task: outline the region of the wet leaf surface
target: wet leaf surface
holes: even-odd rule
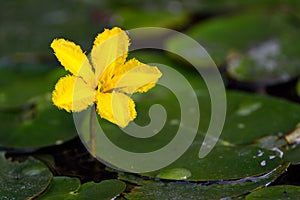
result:
[[[196,143],[179,159],[164,169],[158,171],[142,174],[145,176],[161,178],[172,179],[176,179],[178,173],[172,173],[173,177],[170,175],[166,177],[161,177],[162,171],[168,171],[172,172],[175,168],[181,167],[191,172],[191,176],[186,177],[186,180],[195,181],[205,181],[226,180],[239,179],[245,177],[258,176],[268,172],[280,165],[282,162],[282,160],[276,152],[272,152],[258,148],[247,146],[249,147],[224,147],[218,146],[213,149],[205,158],[201,159],[197,158],[197,154],[199,150],[199,145]]]
[[[1,153],[0,162],[1,169],[0,170],[0,189],[1,199],[17,199],[21,200],[31,198],[36,196],[43,192],[49,185],[52,178],[52,175],[48,168],[43,164],[41,162],[31,158],[23,162],[12,162],[6,159],[3,153]]]
[[[130,193],[126,194],[126,198],[131,199],[179,199],[217,199],[226,198],[237,197],[244,194],[264,186],[273,181],[285,170],[288,164],[283,164],[275,169],[271,172],[267,174],[257,177],[249,177],[244,179],[233,181],[226,181],[202,183],[180,182],[168,182],[148,180],[144,180],[131,175],[124,174],[120,174],[120,178],[134,183],[141,186],[135,186],[133,190]]]

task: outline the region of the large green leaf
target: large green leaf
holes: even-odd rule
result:
[[[92,200],[109,200],[115,197],[124,191],[126,186],[124,182],[117,180],[106,180],[99,182],[101,183],[90,182],[80,185],[80,181],[76,178],[64,177],[54,177],[51,184],[50,188],[41,196],[36,199],[43,200],[62,200],[66,199],[83,200],[87,199]]]
[[[280,166],[269,173],[261,176],[255,177],[248,177],[240,180],[230,181],[210,182],[206,183],[176,182],[167,182],[148,180],[144,180],[138,177],[132,175],[124,174],[119,174],[120,178],[133,183],[139,186],[135,186],[133,190],[126,194],[126,198],[131,199],[148,199],[146,200],[155,199],[170,199],[174,200],[187,199],[195,200],[206,199],[218,199],[238,197],[239,196],[245,194],[258,188],[263,187],[276,179],[287,167],[288,163]]]
[[[66,177],[62,176],[57,176],[59,177],[53,177],[50,187],[44,193],[36,199],[49,199],[47,200],[54,199],[58,199],[56,200],[64,199],[68,196],[76,191],[78,191],[80,187],[80,180],[77,178]]]
[[[1,199],[12,199],[21,200],[35,197],[44,191],[49,185],[52,178],[52,174],[46,166],[40,162],[32,158],[30,158],[23,162],[12,162],[6,159],[5,158],[2,152],[0,159],[0,189]]]

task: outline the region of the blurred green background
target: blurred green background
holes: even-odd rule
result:
[[[295,125],[299,122],[300,68],[300,44],[298,39],[300,34],[300,1],[294,0],[163,0],[142,1],[136,0],[62,0],[58,1],[48,0],[10,0],[0,2],[0,151],[30,152],[50,166],[54,175],[62,175],[81,176],[81,181],[102,180],[101,167],[90,169],[94,162],[87,156],[87,152],[78,139],[71,114],[57,109],[51,102],[51,93],[58,79],[67,73],[54,56],[50,44],[54,38],[65,38],[78,44],[88,53],[97,34],[108,28],[118,26],[125,30],[141,27],[162,27],[180,31],[198,41],[209,53],[219,68],[228,89],[252,90],[258,93],[281,96],[299,103],[294,103],[264,96],[259,97],[252,93],[248,94],[241,92],[227,91],[228,111],[225,125],[216,151],[227,152],[227,161],[219,162],[219,154],[212,154],[206,158],[209,165],[199,165],[198,160],[189,155],[198,153],[198,139],[178,164],[190,164],[196,180],[226,180],[247,177],[243,183],[249,184],[248,177],[258,177],[259,182],[253,181],[254,185],[242,192],[234,180],[233,189],[221,181],[220,189],[216,192],[205,185],[208,194],[217,199],[239,195],[267,185],[279,176],[288,166],[284,161],[291,161],[299,170],[299,139],[288,143],[284,138],[287,134],[299,136],[299,128]],[[177,69],[184,68],[181,72],[185,75],[196,89],[201,110],[201,122],[198,136],[201,140],[209,122],[210,110],[210,99],[205,86],[199,75],[194,73],[190,65],[174,56],[164,52],[143,51],[130,54],[143,62],[161,62]],[[153,90],[143,97],[137,105],[145,114],[152,102],[164,103],[171,112],[170,117],[176,116],[176,100],[158,87],[157,91]],[[285,155],[264,166],[259,163],[254,167],[246,162],[254,159],[258,148],[264,149],[281,148]],[[164,42],[165,50],[177,49],[195,55],[194,59],[199,59],[192,49],[177,37],[171,37]],[[118,141],[125,142],[128,146],[138,148],[127,139],[120,140],[115,126],[107,123],[108,131],[111,127],[111,137]],[[165,194],[165,191],[158,193],[162,185],[158,183],[147,193]],[[162,132],[163,137],[172,130],[178,127],[171,124]],[[177,197],[183,187],[171,189],[170,195]],[[257,176],[267,172],[275,173],[262,178]],[[7,185],[4,178],[2,182],[9,190],[16,184]],[[148,116],[142,115],[141,122],[149,122]],[[239,110],[250,112],[244,116],[237,114]],[[50,178],[50,173],[44,185],[48,186]],[[186,195],[190,196],[193,191],[186,190]],[[38,155],[39,150],[47,155]],[[224,192],[228,186],[229,195]],[[240,153],[246,156],[241,160]],[[292,171],[293,179],[297,173]],[[299,185],[299,176],[295,183]],[[25,193],[19,190],[18,195]],[[143,194],[137,191],[136,196]],[[80,181],[75,179],[77,186]],[[36,184],[36,178],[31,182]],[[212,176],[207,179],[206,175]]]

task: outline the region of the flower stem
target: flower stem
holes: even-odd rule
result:
[[[95,105],[93,105],[91,109],[90,122],[90,148],[92,156],[96,157],[96,116]]]

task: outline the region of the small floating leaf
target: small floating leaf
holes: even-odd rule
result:
[[[62,177],[53,177],[52,181],[50,186],[44,194],[37,199],[58,199],[56,200],[64,199],[71,193],[78,190],[80,187],[80,181],[78,178],[74,178],[61,176]]]
[[[184,180],[191,176],[191,172],[188,170],[184,168],[173,168],[169,169],[165,169],[159,172],[160,173],[156,175],[157,178],[164,179],[169,179],[180,180]]]

